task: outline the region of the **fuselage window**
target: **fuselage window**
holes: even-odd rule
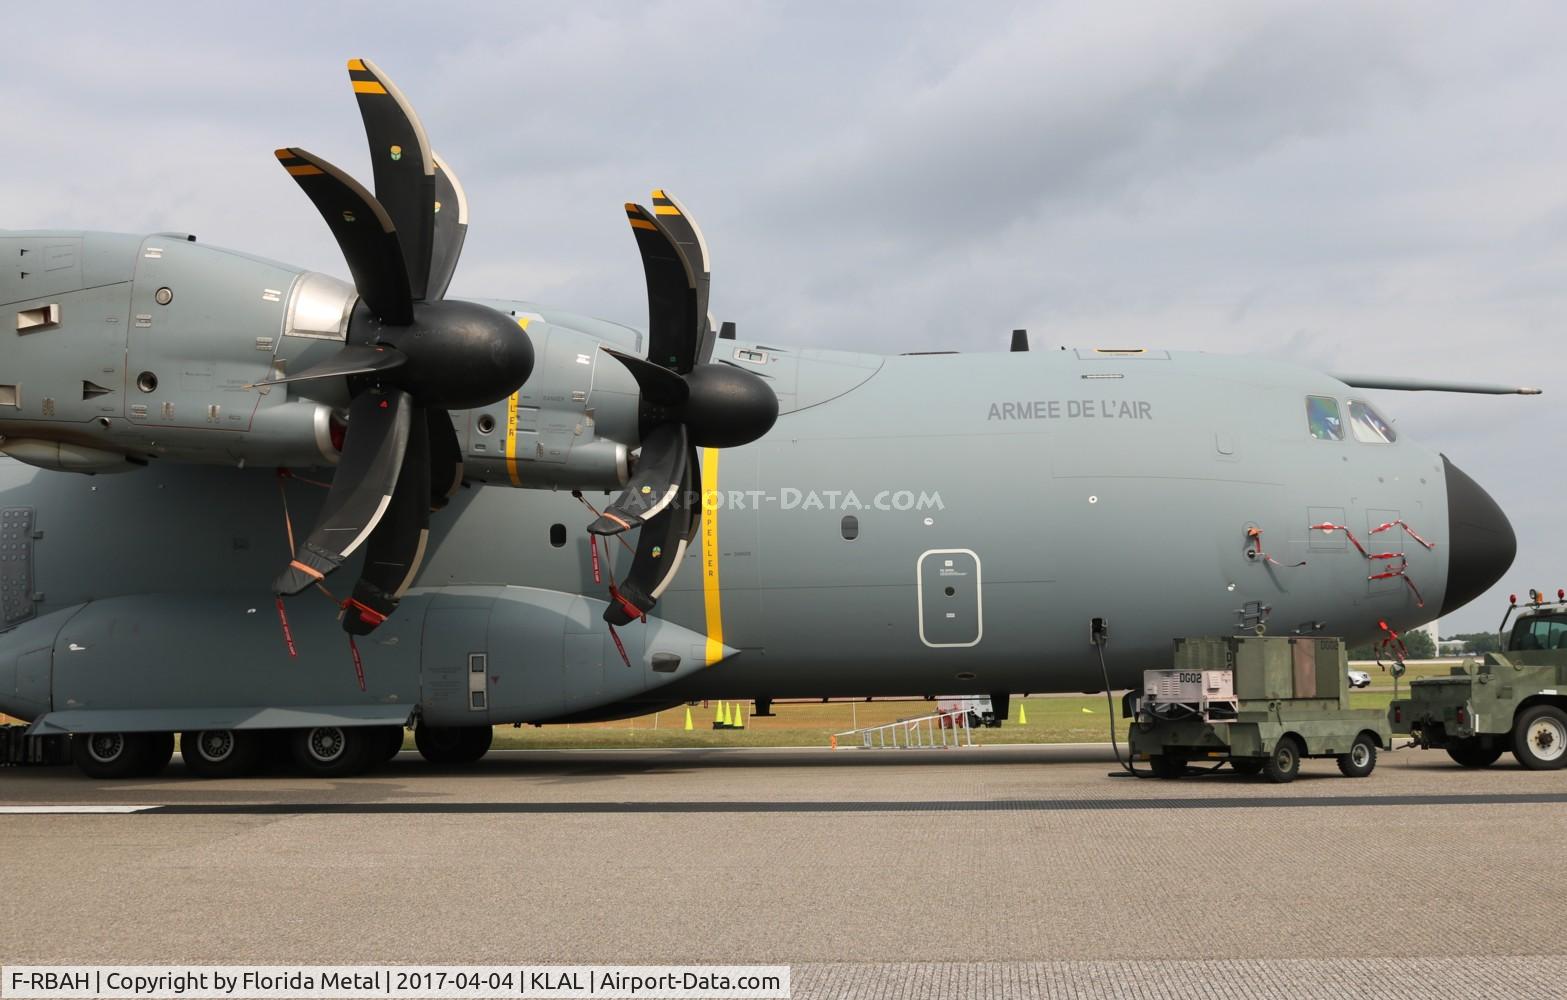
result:
[[[1307,396],[1306,401],[1306,409],[1308,420],[1308,427],[1312,438],[1320,440],[1343,440],[1344,432],[1337,400],[1331,397],[1319,396]]]
[[[1397,436],[1390,422],[1367,403],[1352,399],[1347,405],[1353,434],[1357,441],[1372,443],[1393,443]]]

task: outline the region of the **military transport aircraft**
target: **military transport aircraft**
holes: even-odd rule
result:
[[[468,222],[466,195],[402,94],[369,60],[348,66],[373,155],[374,195],[335,166],[297,147],[276,154],[336,235],[354,283],[203,244],[180,233],[0,232],[0,302],[16,322],[0,344],[0,707],[42,734],[68,733],[80,768],[102,778],[152,773],[168,762],[176,732],[191,772],[241,774],[281,744],[312,774],[353,774],[398,745],[407,724],[430,760],[473,761],[489,747],[490,725],[618,718],[705,698],[800,698],[990,694],[1004,717],[1007,692],[1103,690],[1090,620],[1113,621],[1109,683],[1122,686],[1165,656],[1173,636],[1243,630],[1364,637],[1407,628],[1468,602],[1501,576],[1515,555],[1514,533],[1491,497],[1442,455],[1403,436],[1362,389],[1531,390],[1325,374],[1281,363],[1118,344],[1088,349],[884,356],[744,339],[708,318],[709,249],[690,213],[664,191],[626,209],[649,291],[646,332],[513,300],[446,300]]]

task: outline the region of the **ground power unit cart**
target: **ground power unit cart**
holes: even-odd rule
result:
[[[1228,763],[1236,772],[1261,775],[1278,784],[1293,780],[1304,757],[1335,757],[1343,775],[1363,778],[1374,770],[1378,750],[1391,746],[1391,733],[1383,711],[1350,708],[1344,643],[1335,638],[1248,636],[1176,639],[1172,669],[1146,670],[1142,691],[1127,692],[1122,713],[1129,719],[1132,754],[1145,757],[1156,776],[1175,779],[1187,774],[1193,762]]]

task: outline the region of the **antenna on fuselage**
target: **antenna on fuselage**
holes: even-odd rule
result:
[[[1010,351],[1014,352],[1026,352],[1030,350],[1027,331],[1026,329],[1013,329],[1012,335]]]

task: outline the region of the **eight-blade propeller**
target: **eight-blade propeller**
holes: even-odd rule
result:
[[[519,388],[531,372],[534,352],[527,336],[510,317],[478,304],[443,299],[461,251],[467,225],[466,201],[456,177],[432,151],[418,117],[396,86],[371,61],[354,59],[347,63],[372,155],[376,193],[372,195],[343,171],[300,148],[280,149],[275,155],[323,215],[346,259],[360,298],[352,313],[345,345],[333,358],[275,382],[347,377],[351,400],[342,456],[317,523],[273,586],[278,595],[295,594],[320,581],[367,542],[364,567],[345,608],[344,629],[352,634],[366,634],[385,619],[413,578],[423,557],[431,508],[441,506],[461,482],[463,457],[447,410],[480,407],[504,398]]]
[[[641,528],[631,567],[621,583],[611,585],[612,600],[603,617],[612,625],[623,625],[646,614],[672,581],[701,520],[701,499],[693,492],[701,476],[697,447],[735,447],[758,439],[770,429],[778,416],[778,399],[762,378],[732,365],[710,362],[716,334],[707,313],[710,269],[705,240],[694,221],[675,199],[656,189],[653,212],[631,203],[625,209],[642,258],[649,302],[648,360],[602,348],[628,369],[640,388],[639,418],[641,449],[636,469],[622,492],[587,529],[592,533],[606,536]]]

